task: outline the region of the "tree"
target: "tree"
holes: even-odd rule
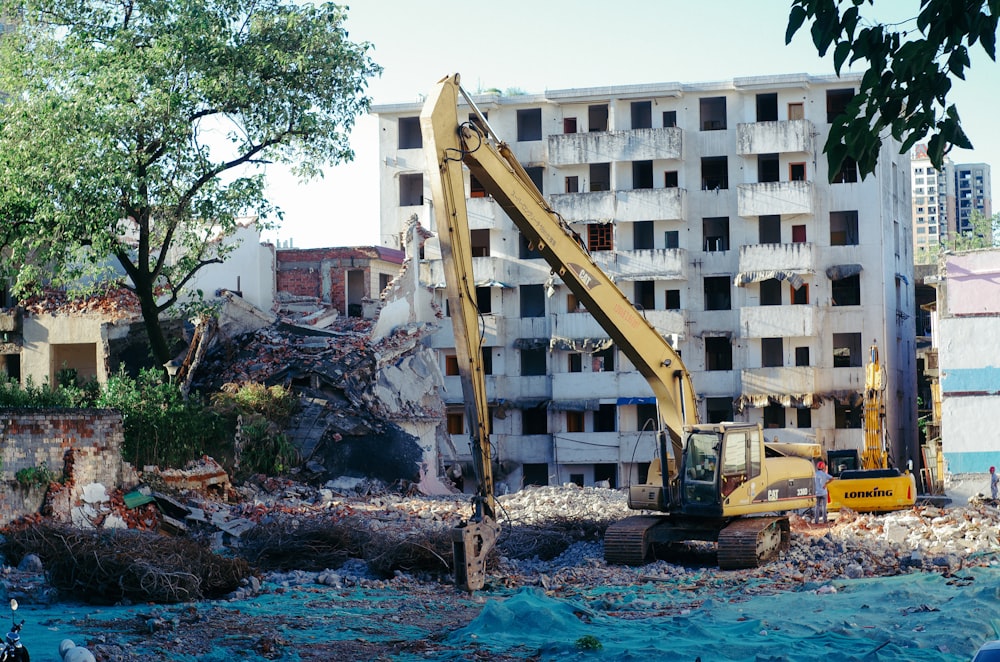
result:
[[[382,70],[368,57],[369,43],[351,43],[344,27],[346,9],[333,4],[303,5],[283,0],[0,0],[0,15],[19,17],[0,41],[0,89],[6,94],[0,124],[0,244],[8,253],[6,265],[17,265],[15,292],[24,296],[44,282],[64,284],[110,259],[120,265],[126,285],[137,295],[155,359],[163,364],[171,357],[158,317],[178,302],[191,278],[206,265],[224,261],[228,248],[219,238],[232,234],[241,215],[255,215],[262,230],[281,215],[265,198],[264,164],[287,163],[303,178],[319,176],[323,165],[353,158],[347,137],[357,116],[370,108],[366,80]]]
[[[962,128],[957,107],[946,103],[953,76],[962,80],[970,64],[969,51],[977,42],[992,60],[996,60],[996,38],[1000,5],[996,0],[921,0],[917,16],[904,22],[888,25],[868,20],[861,13],[863,4],[874,5],[873,0],[792,0],[785,42],[790,43],[796,32],[808,21],[813,42],[822,57],[832,46],[835,71],[839,75],[844,65],[861,60],[868,63],[857,94],[844,112],[833,121],[824,150],[828,156],[831,178],[835,176],[848,156],[857,161],[862,177],[874,171],[884,130],[902,143],[901,154],[929,134],[928,154],[933,165],[940,169],[945,154],[954,146],[971,150],[972,145]]]

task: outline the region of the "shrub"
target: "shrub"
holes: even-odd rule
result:
[[[221,415],[230,421],[235,431],[234,442],[234,466],[241,476],[257,473],[273,474],[286,472],[298,459],[298,451],[280,430],[290,421],[298,405],[297,397],[288,389],[281,386],[267,387],[261,384],[248,384],[238,385],[230,383],[223,386],[222,390],[212,396],[212,407]]]
[[[15,480],[22,486],[26,488],[48,486],[50,483],[58,481],[61,477],[48,467],[46,462],[41,462],[37,466],[22,468],[15,473]]]

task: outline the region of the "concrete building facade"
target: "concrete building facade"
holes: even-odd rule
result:
[[[935,409],[940,411],[940,434],[945,462],[950,473],[987,473],[988,467],[1000,465],[1000,444],[995,431],[996,414],[1000,411],[1000,347],[994,338],[1000,322],[1000,249],[984,249],[942,255],[939,264],[936,309],[932,315],[932,337],[936,351],[931,354],[936,360]]]
[[[909,160],[888,140],[874,175],[862,181],[850,161],[830,183],[823,147],[832,117],[854,96],[859,79],[798,75],[744,78],[707,84],[657,84],[562,90],[512,97],[485,95],[475,100],[497,134],[506,140],[550,204],[579,234],[592,255],[654,326],[679,349],[694,381],[702,421],[739,420],[763,422],[767,439],[815,439],[827,449],[861,448],[861,396],[869,345],[877,342],[887,373],[888,426],[898,463],[917,458]],[[606,482],[620,487],[640,479],[655,450],[650,422],[657,418],[649,386],[521,236],[511,221],[474,179],[466,177],[476,284],[481,305],[493,438],[501,480],[514,489],[529,484]],[[406,219],[414,215],[432,232],[436,229],[418,120],[420,104],[377,106],[381,144],[381,234],[386,245],[400,247]],[[445,383],[450,429],[463,462],[469,451],[451,327],[447,325],[433,337]],[[432,238],[425,246],[421,275],[428,286],[442,288],[444,279]]]

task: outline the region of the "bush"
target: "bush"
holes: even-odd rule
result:
[[[169,467],[178,467],[205,454],[213,455],[220,451],[224,440],[231,437],[223,419],[193,395],[186,402],[176,386],[165,381],[159,370],[143,370],[135,380],[122,372],[111,378],[97,399],[96,406],[115,409],[122,414],[125,440],[123,452],[125,459],[140,467],[150,464]]]
[[[59,481],[61,477],[48,467],[46,462],[41,462],[38,466],[22,468],[15,473],[15,480],[22,486],[26,488],[47,486],[53,482]]]
[[[239,475],[244,476],[256,473],[275,474],[285,473],[298,459],[298,451],[280,430],[287,425],[298,406],[297,397],[288,389],[281,386],[266,387],[261,384],[226,384],[219,393],[213,394],[212,403],[214,410],[228,420],[235,431],[234,442],[234,465]]]

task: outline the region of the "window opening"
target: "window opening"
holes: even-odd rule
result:
[[[708,97],[699,100],[700,124],[702,131],[723,130],[727,129],[726,122],[726,101],[725,97]]]

